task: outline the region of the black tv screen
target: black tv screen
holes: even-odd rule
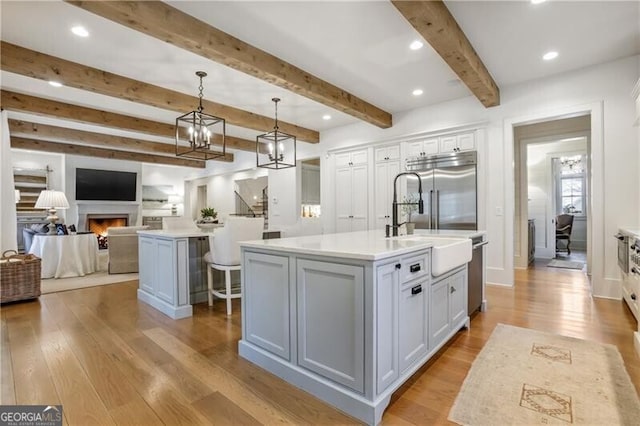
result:
[[[136,184],[137,174],[133,172],[112,171],[76,168],[76,200],[117,201],[136,201]]]

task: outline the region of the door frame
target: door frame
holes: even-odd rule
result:
[[[604,182],[603,101],[571,106],[552,111],[540,112],[505,119],[503,124],[504,144],[504,155],[503,153],[505,203],[504,208],[505,215],[504,226],[503,275],[500,281],[513,287],[515,276],[514,261],[515,191],[514,126],[538,123],[557,119],[574,117],[589,114],[591,121],[590,141],[591,145],[591,158],[589,182],[592,191],[588,206],[587,261],[591,266],[592,275],[591,286],[591,294],[606,295],[610,293],[604,275]],[[590,259],[598,259],[592,263]]]

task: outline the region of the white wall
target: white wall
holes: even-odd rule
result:
[[[389,129],[379,129],[364,123],[336,128],[322,133],[320,147],[323,160],[328,150],[375,141],[381,141],[421,132],[440,130],[473,123],[486,122],[486,218],[489,243],[487,251],[487,281],[498,284],[513,285],[513,204],[513,148],[505,146],[505,140],[512,141],[505,134],[505,123],[513,122],[519,124],[518,117],[542,120],[556,117],[572,107],[580,108],[588,104],[601,103],[603,110],[602,122],[593,128],[602,128],[603,143],[606,149],[592,154],[602,160],[604,168],[602,211],[603,232],[593,238],[602,257],[595,256],[593,261],[602,263],[602,269],[594,268],[598,276],[593,277],[594,294],[609,297],[620,297],[615,241],[604,235],[612,235],[621,223],[636,223],[640,194],[624,190],[619,182],[639,180],[637,130],[632,127],[634,107],[631,92],[639,74],[640,55],[560,75],[501,89],[501,106],[486,109],[474,98],[470,97],[401,113],[394,114],[394,126]],[[322,163],[322,181],[323,218],[325,229],[333,230],[333,185],[326,162]],[[507,217],[499,214],[500,208],[511,215]]]

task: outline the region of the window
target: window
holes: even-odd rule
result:
[[[586,206],[585,199],[586,192],[585,181],[586,176],[584,166],[585,161],[582,155],[577,155],[573,156],[560,157],[558,164],[559,172],[557,182],[558,186],[557,191],[558,200],[557,205],[557,214],[566,213],[580,215],[584,215]]]

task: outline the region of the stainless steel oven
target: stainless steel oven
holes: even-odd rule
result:
[[[614,236],[617,240],[617,258],[618,264],[624,274],[629,274],[629,236],[618,233]]]

